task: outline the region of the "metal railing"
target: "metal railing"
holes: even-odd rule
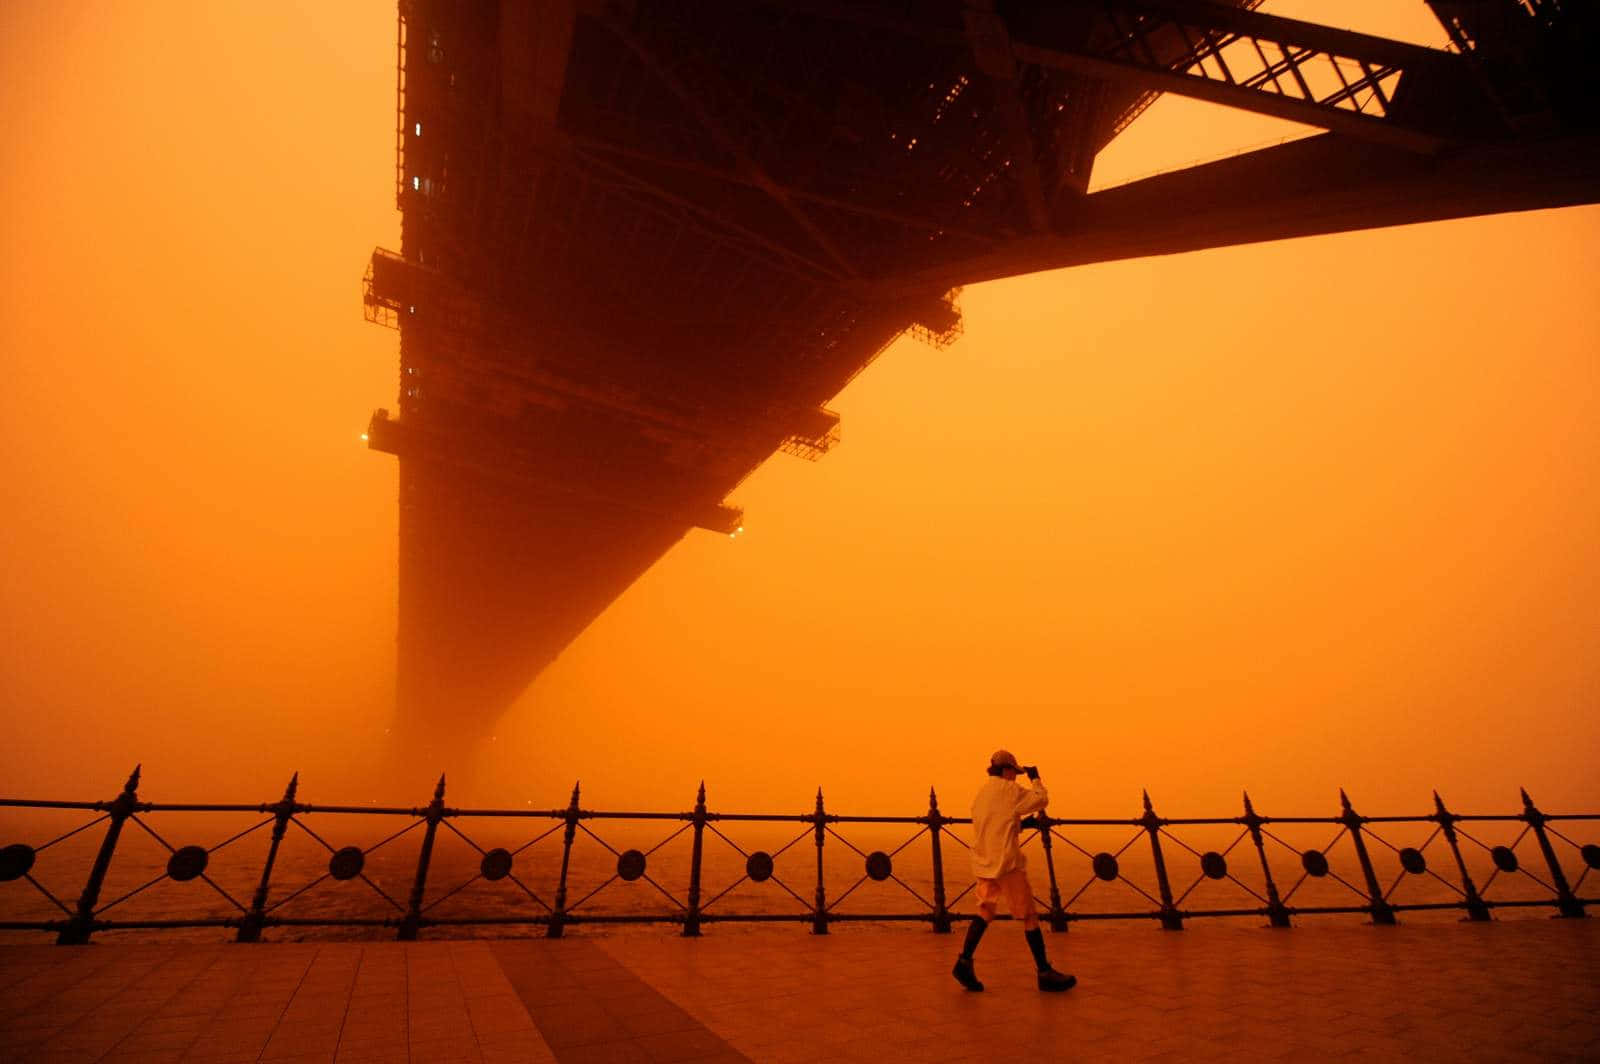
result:
[[[254,804],[154,803],[139,799],[137,767],[115,799],[89,802],[0,799],[0,808],[98,814],[41,845],[16,842],[0,848],[0,884],[28,884],[61,912],[50,919],[0,920],[0,930],[55,932],[59,944],[85,944],[93,933],[112,930],[215,927],[235,930],[238,942],[257,942],[268,927],[394,927],[401,940],[415,939],[421,929],[493,925],[542,925],[550,938],[583,923],[672,923],[690,937],[715,921],[794,921],[821,935],[841,921],[918,921],[941,933],[973,915],[955,909],[976,884],[949,898],[944,846],[970,846],[953,828],[972,823],[969,818],[944,816],[931,789],[927,813],[913,816],[857,816],[827,812],[820,788],[813,809],[792,815],[709,811],[702,782],[693,809],[681,812],[627,812],[584,809],[575,784],[567,807],[552,809],[468,809],[446,806],[443,776],[426,807],[320,805],[299,801],[297,774],[277,802]],[[1258,815],[1246,793],[1240,817],[1166,818],[1156,814],[1147,793],[1139,817],[1086,819],[1039,814],[1024,820],[1026,846],[1042,851],[1048,897],[1037,898],[1042,920],[1058,933],[1079,920],[1153,920],[1174,931],[1196,917],[1263,917],[1274,927],[1288,927],[1296,916],[1366,913],[1375,924],[1394,924],[1405,911],[1460,910],[1471,920],[1489,920],[1493,909],[1545,907],[1564,917],[1579,917],[1600,900],[1580,893],[1600,861],[1600,845],[1576,841],[1562,827],[1583,820],[1592,831],[1600,815],[1542,813],[1524,789],[1519,814],[1465,815],[1449,812],[1435,791],[1433,813],[1414,816],[1360,816],[1341,790],[1339,814],[1319,818]],[[231,915],[122,920],[110,912],[160,883],[206,883],[231,908]],[[76,904],[69,905],[33,875],[37,855],[103,823],[106,827]],[[279,910],[322,883],[361,880],[390,907],[383,917],[285,916]],[[130,824],[155,840],[167,855],[165,870],[107,903],[101,897],[121,837]],[[210,847],[173,845],[149,823],[148,813],[253,814],[264,818]],[[271,832],[263,864],[247,905],[206,874],[212,855],[258,832]],[[422,835],[406,901],[399,901],[364,873],[371,854],[420,828]],[[313,817],[401,817],[408,823],[371,845],[335,847],[306,822]],[[274,880],[281,844],[293,828],[327,852],[326,872],[287,891]],[[462,840],[478,857],[476,873],[429,895],[435,843],[441,828]],[[581,832],[615,856],[615,872],[575,901],[569,899],[572,852]],[[560,869],[549,901],[516,874],[519,855],[560,831]],[[614,884],[640,881],[651,887],[671,905],[630,914],[584,911],[593,898]],[[647,873],[652,855],[685,832],[692,832],[688,879],[683,900]],[[526,908],[496,905],[468,915],[438,915],[437,906],[481,883],[510,885]],[[912,911],[850,912],[839,907],[864,884],[892,882],[918,903]],[[648,849],[618,849],[596,831],[604,822],[677,823],[676,829]],[[523,827],[529,822],[550,822],[514,848],[481,846],[461,826],[471,821]],[[745,884],[780,891],[791,912],[730,912],[715,906]],[[809,838],[815,849],[815,881],[798,890],[776,874],[776,859]],[[708,835],[744,858],[743,874],[707,889],[703,859]],[[931,866],[931,897],[925,896],[894,871],[896,858],[925,835]],[[824,872],[829,839],[861,861],[856,881],[830,901]],[[1136,908],[1105,911],[1074,907],[1092,886],[1123,882],[1142,903]],[[733,836],[738,825],[800,825],[799,834],[771,850],[744,848]],[[895,825],[913,832],[893,849],[863,850],[843,834],[853,826]],[[1207,881],[1230,881],[1247,903],[1223,907],[1184,906],[1195,890]],[[1448,890],[1447,901],[1394,901],[1403,880],[1428,876]],[[1351,899],[1345,904],[1293,904],[1304,887],[1313,881],[1342,886]],[[1299,848],[1284,838],[1296,825],[1336,827],[1332,840],[1319,848]],[[1178,834],[1207,826],[1227,829],[1231,843],[1202,852]],[[1091,852],[1072,836],[1131,828],[1120,848]],[[1142,885],[1124,871],[1125,854],[1142,840],[1148,845],[1149,877]],[[1087,880],[1063,900],[1059,866],[1063,859],[1086,862]],[[1538,887],[1537,898],[1490,896],[1499,877],[1525,879]],[[1431,830],[1419,845],[1396,846],[1378,832],[1407,824]],[[1492,822],[1521,826],[1513,840],[1492,846],[1472,833]],[[1172,858],[1195,861],[1193,882],[1175,893]],[[1292,854],[1299,876],[1281,889],[1270,856],[1286,862]],[[1247,840],[1259,870],[1230,867],[1230,855]],[[1494,869],[1480,886],[1470,872],[1463,846]],[[1380,879],[1372,845],[1398,872],[1386,888]],[[1429,848],[1448,850],[1444,876],[1430,866]],[[1537,854],[1530,869],[1517,849],[1531,834]],[[0,888],[0,913],[10,904]]]

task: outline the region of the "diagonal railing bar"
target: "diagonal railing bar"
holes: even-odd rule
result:
[[[330,870],[286,897],[268,907],[268,911],[275,910],[294,898],[299,896],[331,876]],[[353,877],[360,879],[381,897],[403,913],[406,909],[362,872]],[[362,852],[365,856],[426,822],[419,818],[406,828],[402,829]],[[290,822],[294,823],[318,842],[331,854],[339,851],[297,817],[291,817]],[[365,813],[366,809],[357,811]]]
[[[201,873],[200,878],[205,882],[216,892],[242,913],[248,912],[247,908],[218,884],[206,873]]]
[[[599,843],[614,856],[620,856],[622,852],[617,850],[585,824],[580,821],[578,824],[579,829]]]
[[[441,824],[474,849],[481,855],[487,853],[481,846],[468,836],[453,825],[448,819],[443,819]]]
[[[694,827],[692,823],[686,823],[647,850],[643,851],[646,856],[652,854],[675,839],[680,835]]]
[[[299,827],[319,843],[330,853],[336,852],[336,848],[329,843],[316,832],[297,817],[292,817],[289,822]]]
[[[405,913],[405,906],[398,902],[362,872],[355,877],[360,879],[379,895],[387,901],[399,911]]]
[[[524,884],[520,878],[513,873],[508,873],[508,878],[527,894],[530,898],[549,912],[554,912],[553,907],[542,899],[538,894]]]
[[[135,813],[130,819],[171,853],[176,854],[178,850]],[[210,877],[203,872],[198,876],[218,894],[241,912],[249,911]],[[218,851],[272,821],[270,818],[245,830],[207,850],[208,854]],[[97,915],[151,886],[170,876],[170,870],[139,889],[98,910]]]
[[[873,876],[865,872],[845,892],[824,908],[824,912],[833,913],[845,899]],[[869,858],[868,854],[857,847],[849,840],[830,826],[825,826],[825,831],[858,855],[865,859]],[[891,879],[910,894],[932,910],[934,906],[890,871],[887,878]],[[929,829],[923,826],[888,855],[891,857],[919,838]]]
[[[565,825],[558,821],[545,831],[540,833],[517,848],[508,852],[514,857],[551,835],[562,829]]]
[[[1329,868],[1323,875],[1339,883],[1358,896],[1366,899],[1367,895]],[[1309,870],[1303,872],[1290,889],[1281,898],[1286,905],[1292,897],[1311,876]],[[1325,856],[1345,835],[1349,830],[1348,826],[1342,826],[1329,842],[1318,851]],[[1263,833],[1294,853],[1303,857],[1306,851],[1302,851],[1279,838],[1274,834],[1263,829]]]
[[[272,912],[312,889],[325,880],[331,877],[331,872],[326,872],[286,896],[266,907],[266,912]]]
[[[929,829],[924,827],[903,842],[893,850],[888,853],[891,858],[897,855],[908,846],[927,833]]]
[[[976,881],[970,883],[948,903],[952,908],[963,898],[969,893],[976,889]]]
[[[109,814],[102,815],[61,835],[42,845],[34,848],[35,853],[41,852],[103,822],[109,818]]]
[[[479,873],[458,884],[422,907],[423,912],[429,911],[450,897],[470,886],[484,877]]]
[[[1225,872],[1224,877],[1266,905],[1267,899],[1237,878],[1230,872]],[[1202,882],[1210,877],[1203,871],[1176,899],[1175,904],[1181,904]],[[1194,849],[1167,829],[1163,829],[1163,834],[1169,839],[1195,856],[1203,859],[1204,855]],[[1243,829],[1221,853],[1224,858],[1249,834],[1248,829]]]
[[[23,877],[37,890],[70,917],[73,913],[72,909],[60,900],[51,892],[41,884],[29,873],[24,873]]]
[[[164,880],[168,878],[167,872],[163,872],[140,886],[131,890],[114,900],[95,909],[92,914],[97,917],[114,907],[127,901]]]
[[[364,856],[369,856],[381,848],[426,824],[427,820],[423,818],[418,818],[405,827],[395,832],[373,845],[363,850]]]
[[[153,838],[170,853],[176,853],[176,848],[166,841],[160,834],[155,831],[141,818],[135,814],[130,817],[129,819]]]
[[[1519,873],[1525,875],[1553,894],[1556,892],[1555,887],[1527,870],[1519,861],[1514,874]],[[1479,890],[1480,896],[1486,896],[1490,888],[1503,871],[1497,863],[1494,871]],[[1495,848],[1481,841],[1464,830],[1457,828],[1457,833],[1477,845],[1486,852],[1493,853]],[[1517,847],[1532,830],[1531,825],[1525,827],[1506,848],[1514,853]]]
[[[825,830],[827,834],[837,839],[858,855],[864,858],[868,856],[866,852],[862,851],[843,836],[837,832],[829,825]]]
[[[207,849],[207,854],[213,854],[259,830],[264,827],[273,823],[275,818],[269,817]]]
[[[962,838],[946,827],[941,827],[941,830],[945,836],[953,839],[969,851],[973,847]]]
[[[639,877],[648,883],[681,910],[687,911],[688,907],[647,874],[641,872]],[[568,907],[568,913],[572,912],[606,887],[621,878],[620,874],[614,874],[599,886],[593,889],[576,903]],[[578,827],[616,857],[620,858],[622,854],[580,820]],[[684,828],[680,828],[646,853],[651,853],[683,832]]]
[[[808,912],[812,907],[811,903],[805,900],[780,877],[774,872],[768,874],[767,880],[775,884],[791,896]],[[701,907],[702,914],[717,901],[750,879],[748,871],[720,891]],[[778,849],[768,855],[773,861],[795,845],[813,834],[815,828],[808,826],[797,835]],[[751,854],[708,821],[706,827],[725,843],[747,859]]]

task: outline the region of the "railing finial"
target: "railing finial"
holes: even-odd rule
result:
[[[1243,803],[1247,817],[1253,817],[1255,813],[1248,791],[1243,791]]]
[[[1147,789],[1142,789],[1142,801],[1145,814],[1153,814],[1153,806]]]
[[[1349,814],[1353,812],[1352,805],[1346,792],[1342,786],[1339,790],[1339,794],[1342,810],[1345,814]]]
[[[142,763],[135,766],[127,780],[124,787],[124,792],[129,794],[136,793],[140,782],[142,770]]]
[[[1520,796],[1524,805],[1525,811],[1534,811],[1535,807],[1531,798],[1525,787],[1519,787]]]
[[[697,804],[704,806],[706,799],[705,781],[702,779],[699,784],[697,795]]]
[[[436,785],[433,797],[434,802],[442,801],[444,796],[446,785],[446,777],[445,773],[441,773]]]

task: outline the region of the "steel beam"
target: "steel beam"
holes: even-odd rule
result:
[[[1368,35],[1198,0],[1070,0],[1040,17],[1010,19],[1011,48],[1018,61],[1194,98],[1293,121],[1415,151],[1433,152],[1448,140],[1442,132],[1395,119],[1384,84],[1396,77],[1460,66],[1465,61],[1453,54]],[[1179,69],[1158,60],[1148,44],[1158,34],[1178,34],[1188,47],[1186,66]],[[1304,74],[1312,66],[1332,76],[1327,89],[1313,88]]]
[[[1335,134],[1326,134],[1097,192],[1080,200],[1066,235],[1021,239],[1005,250],[903,275],[869,286],[875,297],[894,298],[1057,268],[1259,242],[1507,212],[1600,203],[1600,134],[1588,132],[1533,141],[1478,145],[1428,157],[1353,142]]]

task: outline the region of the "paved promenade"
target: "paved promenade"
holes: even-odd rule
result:
[[[1032,1060],[1259,1060],[1352,1057],[1385,1060],[1600,1060],[1600,919],[1405,926],[1317,925],[1286,930],[1203,926],[1172,934],[1141,926],[1091,927],[1046,937],[1057,968],[1078,974],[1081,986],[1064,995],[1037,992],[1020,926],[993,927],[977,957],[986,993],[966,994],[947,974],[960,939],[913,928],[845,927],[819,938],[794,927],[713,927],[699,940],[684,940],[665,928],[601,937],[579,931],[566,939],[232,945],[101,943],[87,947],[0,945],[0,1056],[9,1061],[202,1062],[313,1062],[882,1061],[980,1061],[1026,1053]]]

